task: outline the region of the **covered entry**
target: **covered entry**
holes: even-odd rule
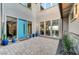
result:
[[[16,39],[17,35],[17,18],[9,16],[7,16],[6,28],[7,36],[9,39],[9,40],[13,40],[12,39],[14,36]]]

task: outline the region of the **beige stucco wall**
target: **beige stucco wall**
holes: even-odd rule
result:
[[[43,10],[38,13],[38,15],[37,19],[41,20],[39,21],[44,21],[45,19],[45,21],[49,20],[53,20],[60,19],[60,13],[58,3],[57,5],[49,9]]]
[[[74,33],[79,34],[79,18],[77,19],[71,23],[70,21],[69,25],[69,32],[70,32]]]
[[[31,10],[18,3],[4,3],[4,11],[6,16],[12,16],[17,18],[21,18],[27,20],[25,19],[30,20],[31,20],[32,16],[31,14]]]
[[[37,15],[40,10],[40,4],[36,4],[32,3],[32,16],[33,14],[32,23],[32,33],[36,33],[38,30],[38,26],[37,25],[39,22],[38,18],[37,20]]]
[[[69,24],[68,20],[69,22],[68,17],[64,17],[63,20],[63,34],[69,33],[68,32],[68,22]]]
[[[12,16],[10,17],[20,18],[26,20],[32,21],[33,16],[32,15],[32,11],[26,7],[25,7],[22,5],[18,3],[3,3],[3,17],[2,21],[4,24],[5,20],[7,20],[6,16]],[[4,30],[4,33],[6,33],[6,30]],[[5,29],[7,28],[5,27],[4,27]]]

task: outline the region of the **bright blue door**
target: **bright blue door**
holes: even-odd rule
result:
[[[27,21],[26,20],[18,19],[18,38],[21,39],[26,37],[27,35]]]

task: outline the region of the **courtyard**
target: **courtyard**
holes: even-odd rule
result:
[[[1,46],[0,51],[0,55],[55,55],[56,54],[59,42],[59,40],[58,39],[54,39],[42,37],[35,37],[33,38],[28,39],[21,41],[17,41],[17,43],[6,45],[8,46]]]

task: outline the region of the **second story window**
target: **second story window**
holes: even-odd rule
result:
[[[20,4],[27,8],[31,9],[31,3],[22,3]]]
[[[27,7],[30,8],[31,8],[31,3],[27,3]]]

